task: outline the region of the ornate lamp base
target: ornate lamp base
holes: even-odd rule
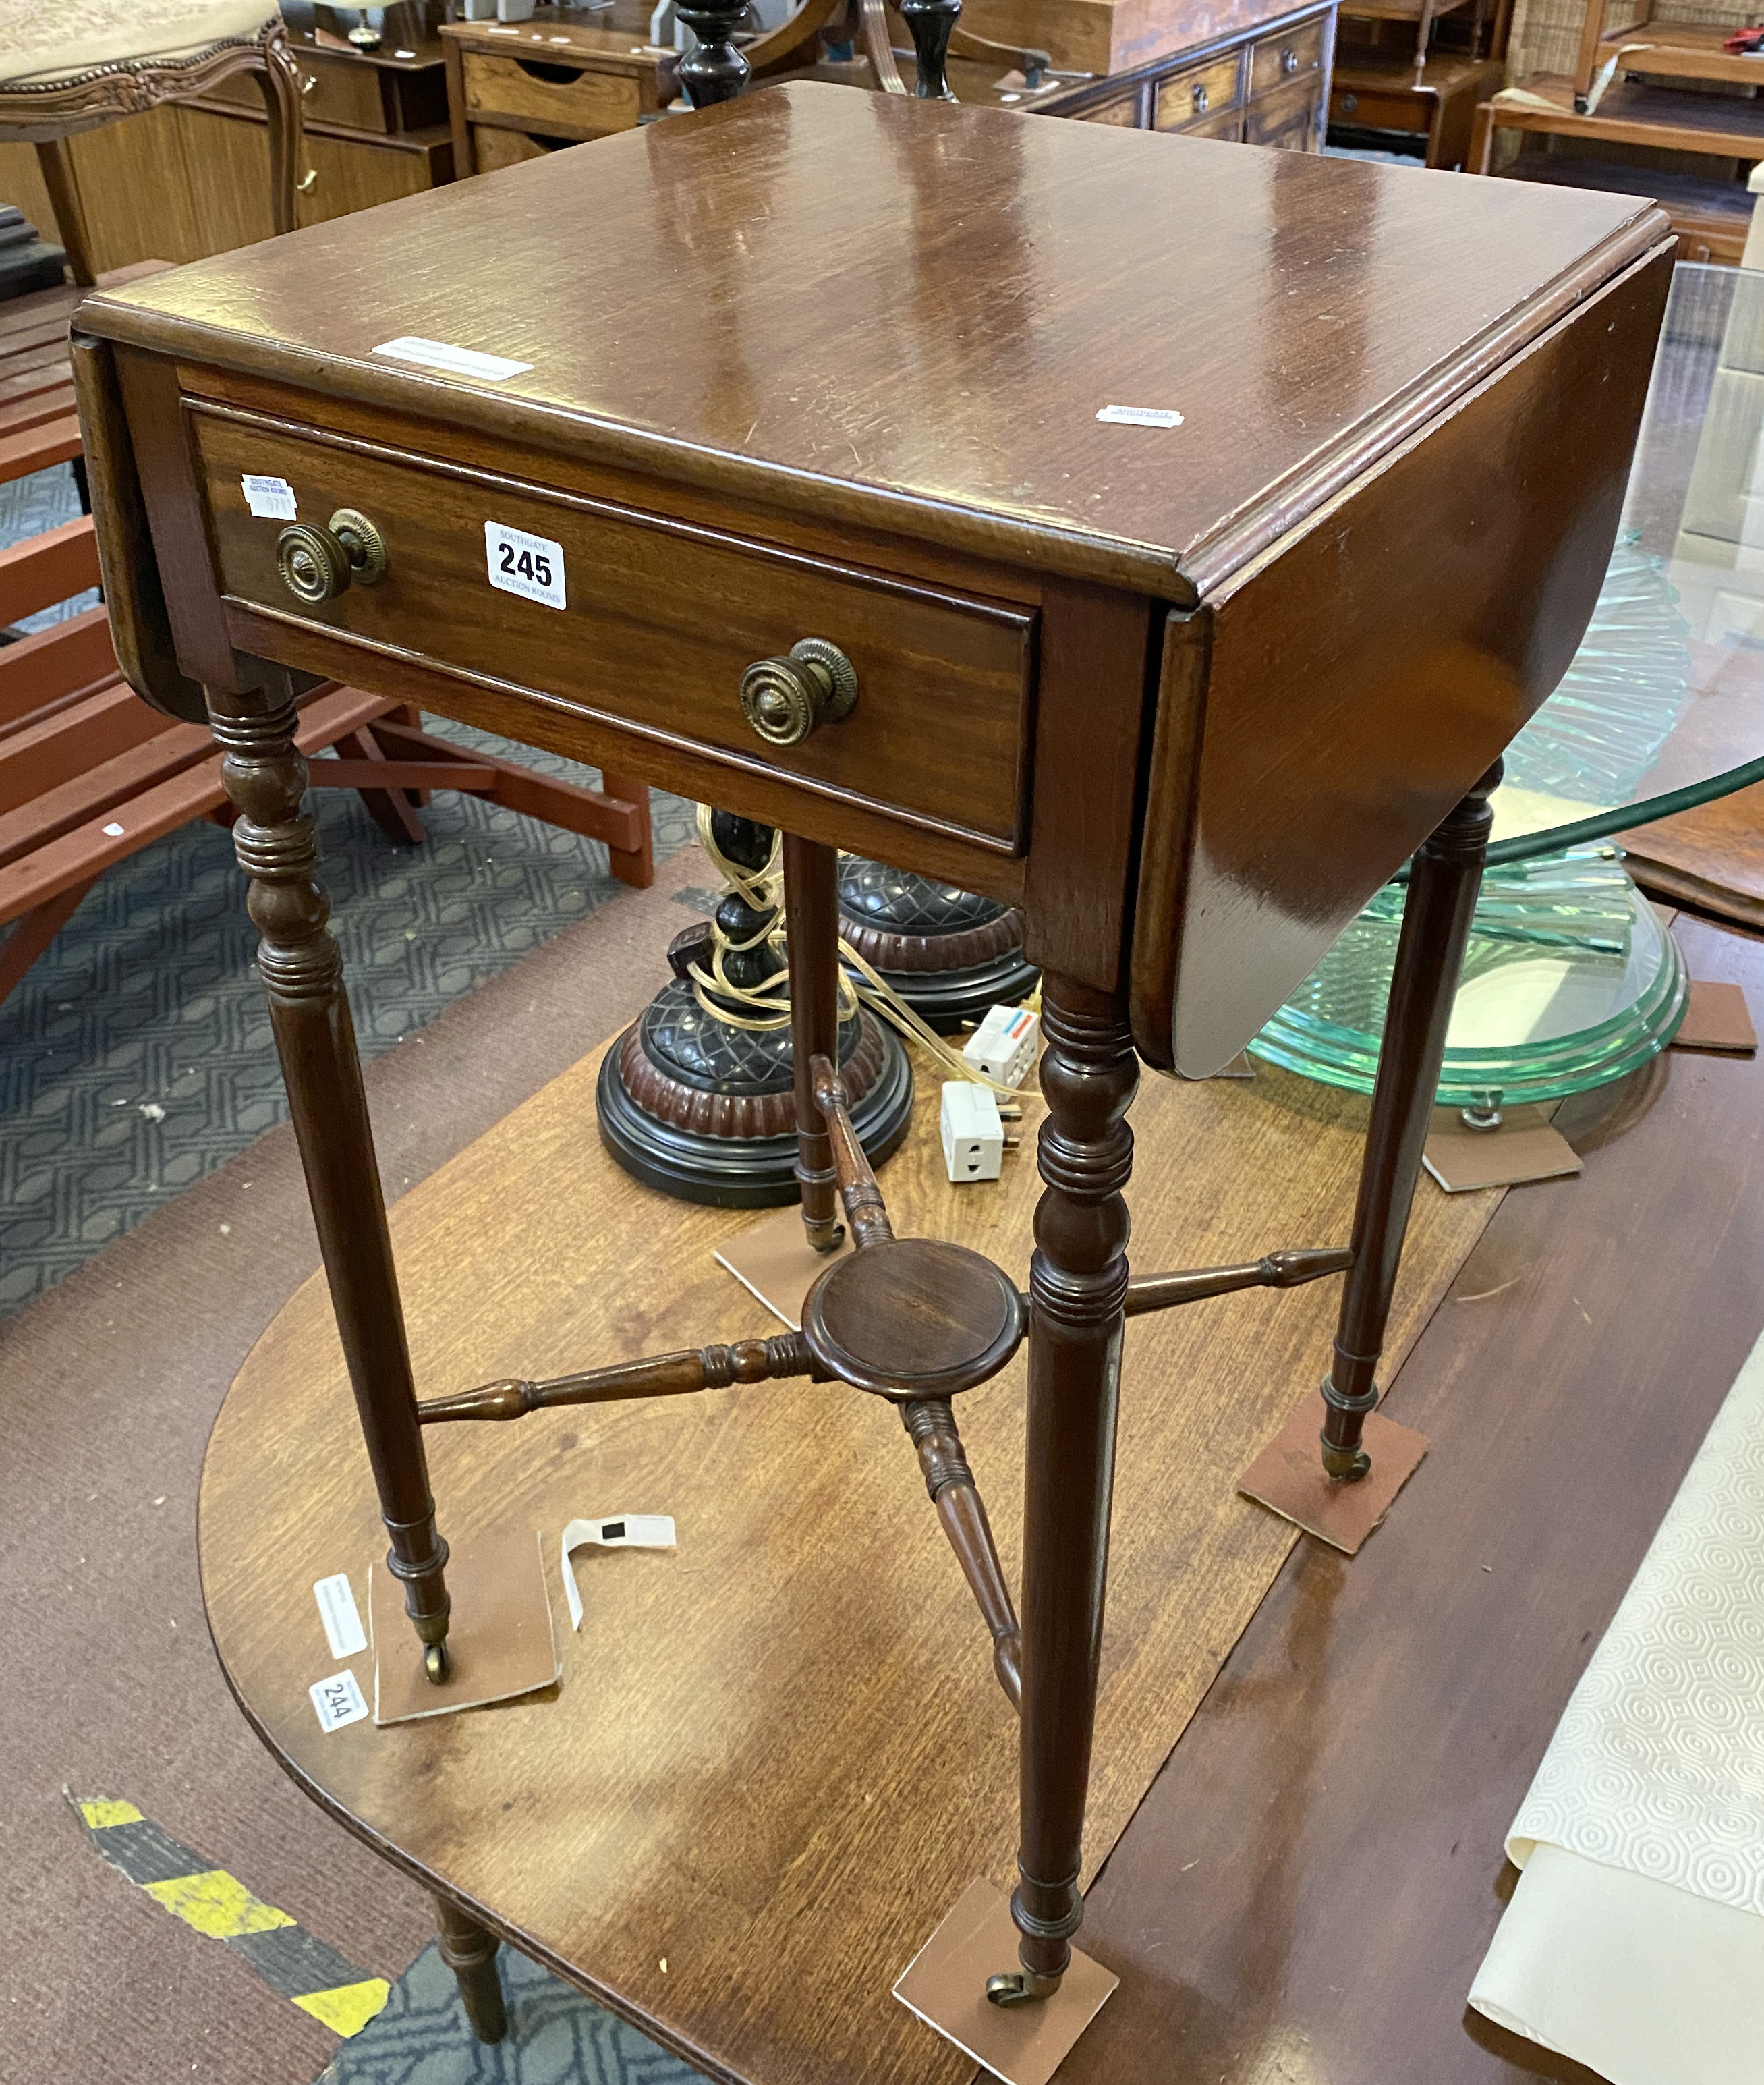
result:
[[[662,990],[603,1061],[596,1097],[600,1133],[610,1153],[625,1170],[648,1184],[678,1198],[724,1207],[779,1206],[798,1200],[796,1114],[790,1028],[753,1030],[722,1023],[703,1009],[688,982],[676,978]],[[910,1119],[914,1086],[905,1048],[893,1032],[861,1009],[838,1030],[840,1075],[856,1131],[873,1166],[881,1162],[899,1146]]]
[[[845,939],[930,1026],[943,1033],[954,1033],[966,1021],[977,1021],[994,1004],[1016,1004],[1035,988],[1040,974],[1022,955],[1020,915],[1014,908],[924,877],[855,856],[842,856],[838,864],[839,927]]]

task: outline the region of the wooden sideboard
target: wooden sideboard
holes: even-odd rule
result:
[[[1125,73],[1058,90],[1031,104],[1037,112],[1133,128],[1156,130],[1292,150],[1321,151],[1328,109],[1336,22],[1334,0],[1242,24],[1204,43],[1169,53]]]
[[[441,46],[435,28],[442,12],[441,0],[397,0],[382,11],[380,45],[367,50],[350,43],[346,32],[364,19],[357,11],[289,0],[283,9],[303,89],[304,138],[299,223],[319,223],[445,183],[455,174]],[[172,103],[72,138],[69,151],[99,270],[105,272],[152,257],[176,263],[202,258],[270,236],[265,117],[255,84],[243,77],[193,100]],[[41,227],[55,222],[31,145],[0,144],[0,193]]]

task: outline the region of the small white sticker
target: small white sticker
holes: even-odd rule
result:
[[[570,1559],[573,1551],[585,1544],[613,1547],[675,1548],[676,1530],[672,1517],[662,1515],[617,1515],[593,1519],[579,1518],[566,1524],[561,1538],[561,1572],[573,1630],[579,1631],[583,1610]]]
[[[346,1669],[330,1678],[314,1684],[308,1691],[323,1730],[328,1733],[365,1718],[370,1711],[353,1671]]]
[[[105,836],[114,838],[124,836],[125,828],[120,823],[112,822],[104,826],[101,830]]]
[[[488,577],[492,586],[562,611],[566,606],[564,555],[562,546],[555,541],[487,520],[485,525]]]
[[[1184,415],[1176,410],[1110,405],[1099,410],[1096,415],[1096,421],[1102,423],[1160,428],[1172,428],[1184,424]]]
[[[331,1653],[334,1658],[346,1658],[367,1650],[367,1640],[346,1573],[339,1573],[315,1582],[313,1589]]]
[[[298,518],[295,496],[291,486],[280,477],[247,473],[242,476],[241,483],[248,510],[253,517],[290,521]]]
[[[502,381],[532,369],[532,363],[498,356],[418,337],[401,337],[373,347],[370,351],[375,355],[441,370],[447,373],[489,381]]]

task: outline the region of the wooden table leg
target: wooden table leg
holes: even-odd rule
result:
[[[1132,1135],[1124,1119],[1139,1077],[1123,1000],[1052,973],[1044,977],[1041,1090],[1049,1110],[1039,1136],[1039,1168],[1045,1186],[1036,1215],[1037,1250],[1032,1259],[1023,1613],[1020,1878],[1011,1905],[1020,1935],[1020,1974],[992,1978],[987,1994],[999,2004],[1015,2004],[1049,1996],[1063,1975],[1083,1909],[1078,1888],[1103,1614],[1129,1234],[1124,1190],[1131,1170]]]
[[[496,2043],[504,2038],[508,2027],[496,1960],[500,1941],[448,1899],[435,1896],[439,1953],[456,1977],[462,2005],[474,2036],[481,2042]]]
[[[820,1252],[836,1248],[844,1229],[837,1220],[836,1181],[825,1119],[814,1093],[810,1065],[816,1055],[838,1062],[837,850],[786,833],[782,847],[798,1153],[795,1171],[801,1191],[803,1217],[810,1242]]]
[[[1332,1479],[1356,1481],[1371,1467],[1360,1440],[1364,1416],[1379,1400],[1376,1382],[1400,1257],[1437,1089],[1449,1023],[1484,866],[1492,817],[1487,799],[1502,779],[1498,761],[1419,848],[1411,866],[1362,1164],[1351,1246],[1355,1257],[1344,1287],[1330,1371],[1321,1387],[1327,1409],[1321,1439],[1323,1467]]]
[[[297,716],[292,703],[210,690],[212,729],[225,751],[222,779],[240,814],[232,828],[239,861],[250,879],[249,914],[262,935],[258,958],[337,1322],[391,1546],[387,1567],[404,1582],[406,1609],[422,1642],[430,1678],[445,1679],[449,1601],[443,1573],[448,1551],[437,1531],[384,1203],[338,948],[329,928],[329,901],[317,880],[316,822],[301,811],[307,768],[294,741]]]

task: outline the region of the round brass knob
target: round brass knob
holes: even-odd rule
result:
[[[384,575],[388,565],[384,541],[376,527],[358,511],[341,508],[333,514],[326,528],[293,523],[279,533],[276,545],[276,565],[284,583],[299,599],[312,605],[338,597],[353,584],[373,584]]]
[[[772,745],[789,746],[800,743],[823,723],[837,721],[849,715],[858,698],[858,677],[849,660],[835,645],[823,639],[807,638],[793,645],[788,656],[761,660],[746,669],[740,686],[740,698],[744,715],[756,733]]]
[[[354,583],[363,585],[374,584],[383,576],[387,568],[387,554],[384,539],[375,525],[358,511],[346,508],[336,511],[329,520],[328,529],[342,546],[349,559]]]
[[[329,531],[297,522],[283,529],[277,538],[275,555],[278,573],[289,590],[306,604],[315,605],[339,596],[350,586],[353,573],[347,550]]]
[[[1295,50],[1289,47],[1283,49],[1280,53],[1280,62],[1283,73],[1288,76],[1299,70],[1300,62],[1299,55]]]

